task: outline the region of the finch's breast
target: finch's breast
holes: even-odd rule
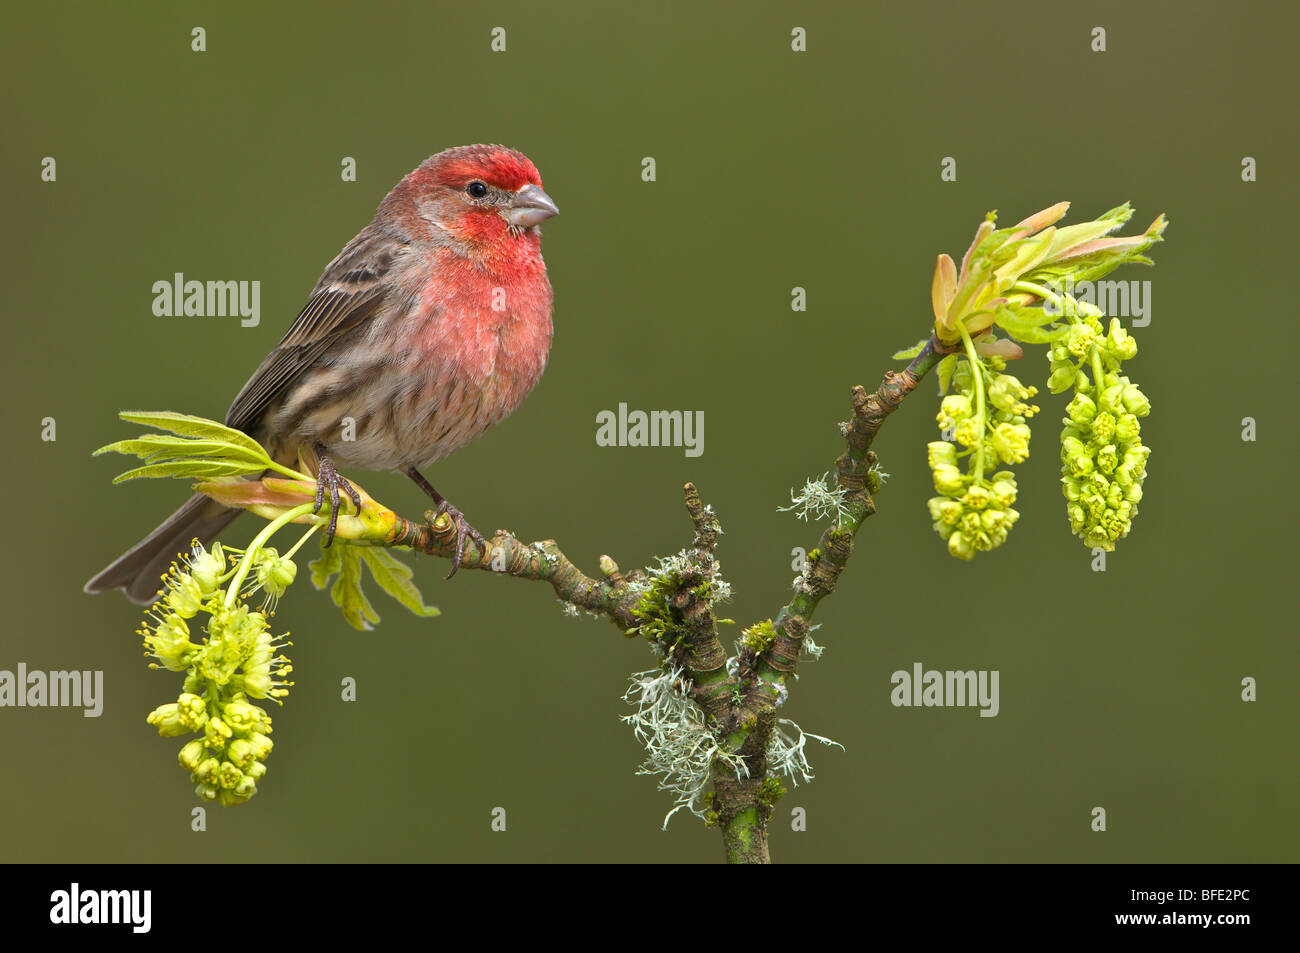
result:
[[[552,336],[551,290],[538,255],[538,269],[516,274],[508,284],[500,275],[458,262],[434,273],[439,276],[387,305],[375,318],[336,344],[290,393],[275,415],[277,424],[305,444],[318,439],[337,464],[375,470],[425,467],[467,444],[516,410],[540,379],[547,361]]]

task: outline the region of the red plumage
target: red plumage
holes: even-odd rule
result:
[[[552,292],[540,250],[539,223],[556,212],[530,159],[504,146],[475,145],[451,149],[429,158],[393,188],[371,221],[326,268],[294,325],[249,380],[230,408],[226,422],[258,439],[278,461],[292,464],[303,446],[344,467],[407,472],[429,492],[469,535],[478,536],[417,472],[458,449],[512,413],[537,383],[545,367],[552,337]],[[239,513],[197,496],[147,537],[86,584],[91,593],[122,587],[133,601],[149,601],[158,588],[160,575],[195,536],[207,544]],[[333,468],[323,465],[322,483]]]
[[[412,173],[412,178],[418,182],[427,179],[455,189],[463,189],[472,179],[483,178],[504,189],[513,191],[530,184],[541,187],[541,178],[534,164],[524,154],[499,146],[466,146],[447,150],[435,157],[437,164],[426,163]]]

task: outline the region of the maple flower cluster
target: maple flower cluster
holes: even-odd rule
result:
[[[944,397],[936,420],[942,432],[951,433],[955,442],[939,441],[928,443],[928,460],[939,495],[927,501],[936,532],[946,541],[951,555],[969,561],[977,551],[991,550],[1003,542],[1020,514],[1013,507],[1017,494],[1016,479],[1009,469],[988,473],[997,464],[1017,464],[1028,458],[1030,430],[1026,420],[1040,409],[1026,402],[1037,393],[1036,387],[1023,385],[1015,376],[1000,372],[1006,363],[1001,358],[992,357],[961,365],[952,376],[954,392]],[[975,388],[975,373],[983,376],[983,389]],[[967,457],[967,470],[960,468],[960,457]]]
[[[259,548],[240,561],[241,570],[226,571],[226,554],[218,543],[210,552],[195,541],[183,568],[173,565],[164,578],[159,599],[150,607],[140,631],[147,652],[157,660],[150,667],[188,673],[177,701],[157,707],[147,718],[163,738],[199,734],[180,749],[179,762],[190,774],[200,798],[228,806],[243,803],[255,794],[272,748],[270,716],[251,699],[278,701],[288,693],[291,662],[279,650],[289,642],[269,632],[269,619],[276,601],[297,576],[295,563],[270,548]],[[257,591],[267,594],[261,609],[252,609],[244,599]]]
[[[1137,343],[1113,318],[1106,333],[1097,317],[1090,315],[1071,327],[1063,342],[1052,347],[1048,353],[1051,369],[1049,385],[1056,393],[1073,387],[1074,394],[1066,409],[1061,438],[1062,483],[1071,529],[1088,546],[1113,552],[1116,541],[1128,535],[1141,498],[1149,449],[1142,443],[1139,419],[1150,414],[1150,402],[1137,385],[1120,373],[1122,362],[1136,355]]]

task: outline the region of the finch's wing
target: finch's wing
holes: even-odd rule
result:
[[[391,234],[367,225],[343,250],[322,274],[308,302],[285,336],[254,373],[234,400],[226,416],[226,425],[247,431],[251,430],[271,402],[306,368],[312,366],[326,349],[343,335],[368,320],[379,310],[390,288],[384,279],[406,247],[405,243]]]

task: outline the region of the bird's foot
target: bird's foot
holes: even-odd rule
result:
[[[486,540],[475,528],[470,525],[461,512],[444,498],[438,504],[432,522],[436,522],[438,518],[445,514],[449,517],[456,529],[456,546],[451,558],[452,567],[445,579],[451,579],[460,567],[462,562],[466,537],[471,538],[482,549],[486,549]]]
[[[420,473],[416,467],[412,466],[405,470],[406,474],[434,501],[437,507],[431,520],[430,525],[444,514],[448,515],[456,530],[456,547],[451,559],[452,569],[445,578],[449,579],[454,576],[462,563],[466,536],[473,539],[480,548],[486,551],[486,539],[466,521],[462,513],[448,502]]]
[[[362,506],[360,495],[348,481],[340,475],[330,458],[317,448],[319,463],[317,477],[317,488],[315,500],[315,511],[319,512],[323,507],[325,491],[327,487],[330,495],[330,519],[326,530],[323,545],[326,549],[330,546],[336,533],[340,504],[340,488],[345,492],[359,512]]]

